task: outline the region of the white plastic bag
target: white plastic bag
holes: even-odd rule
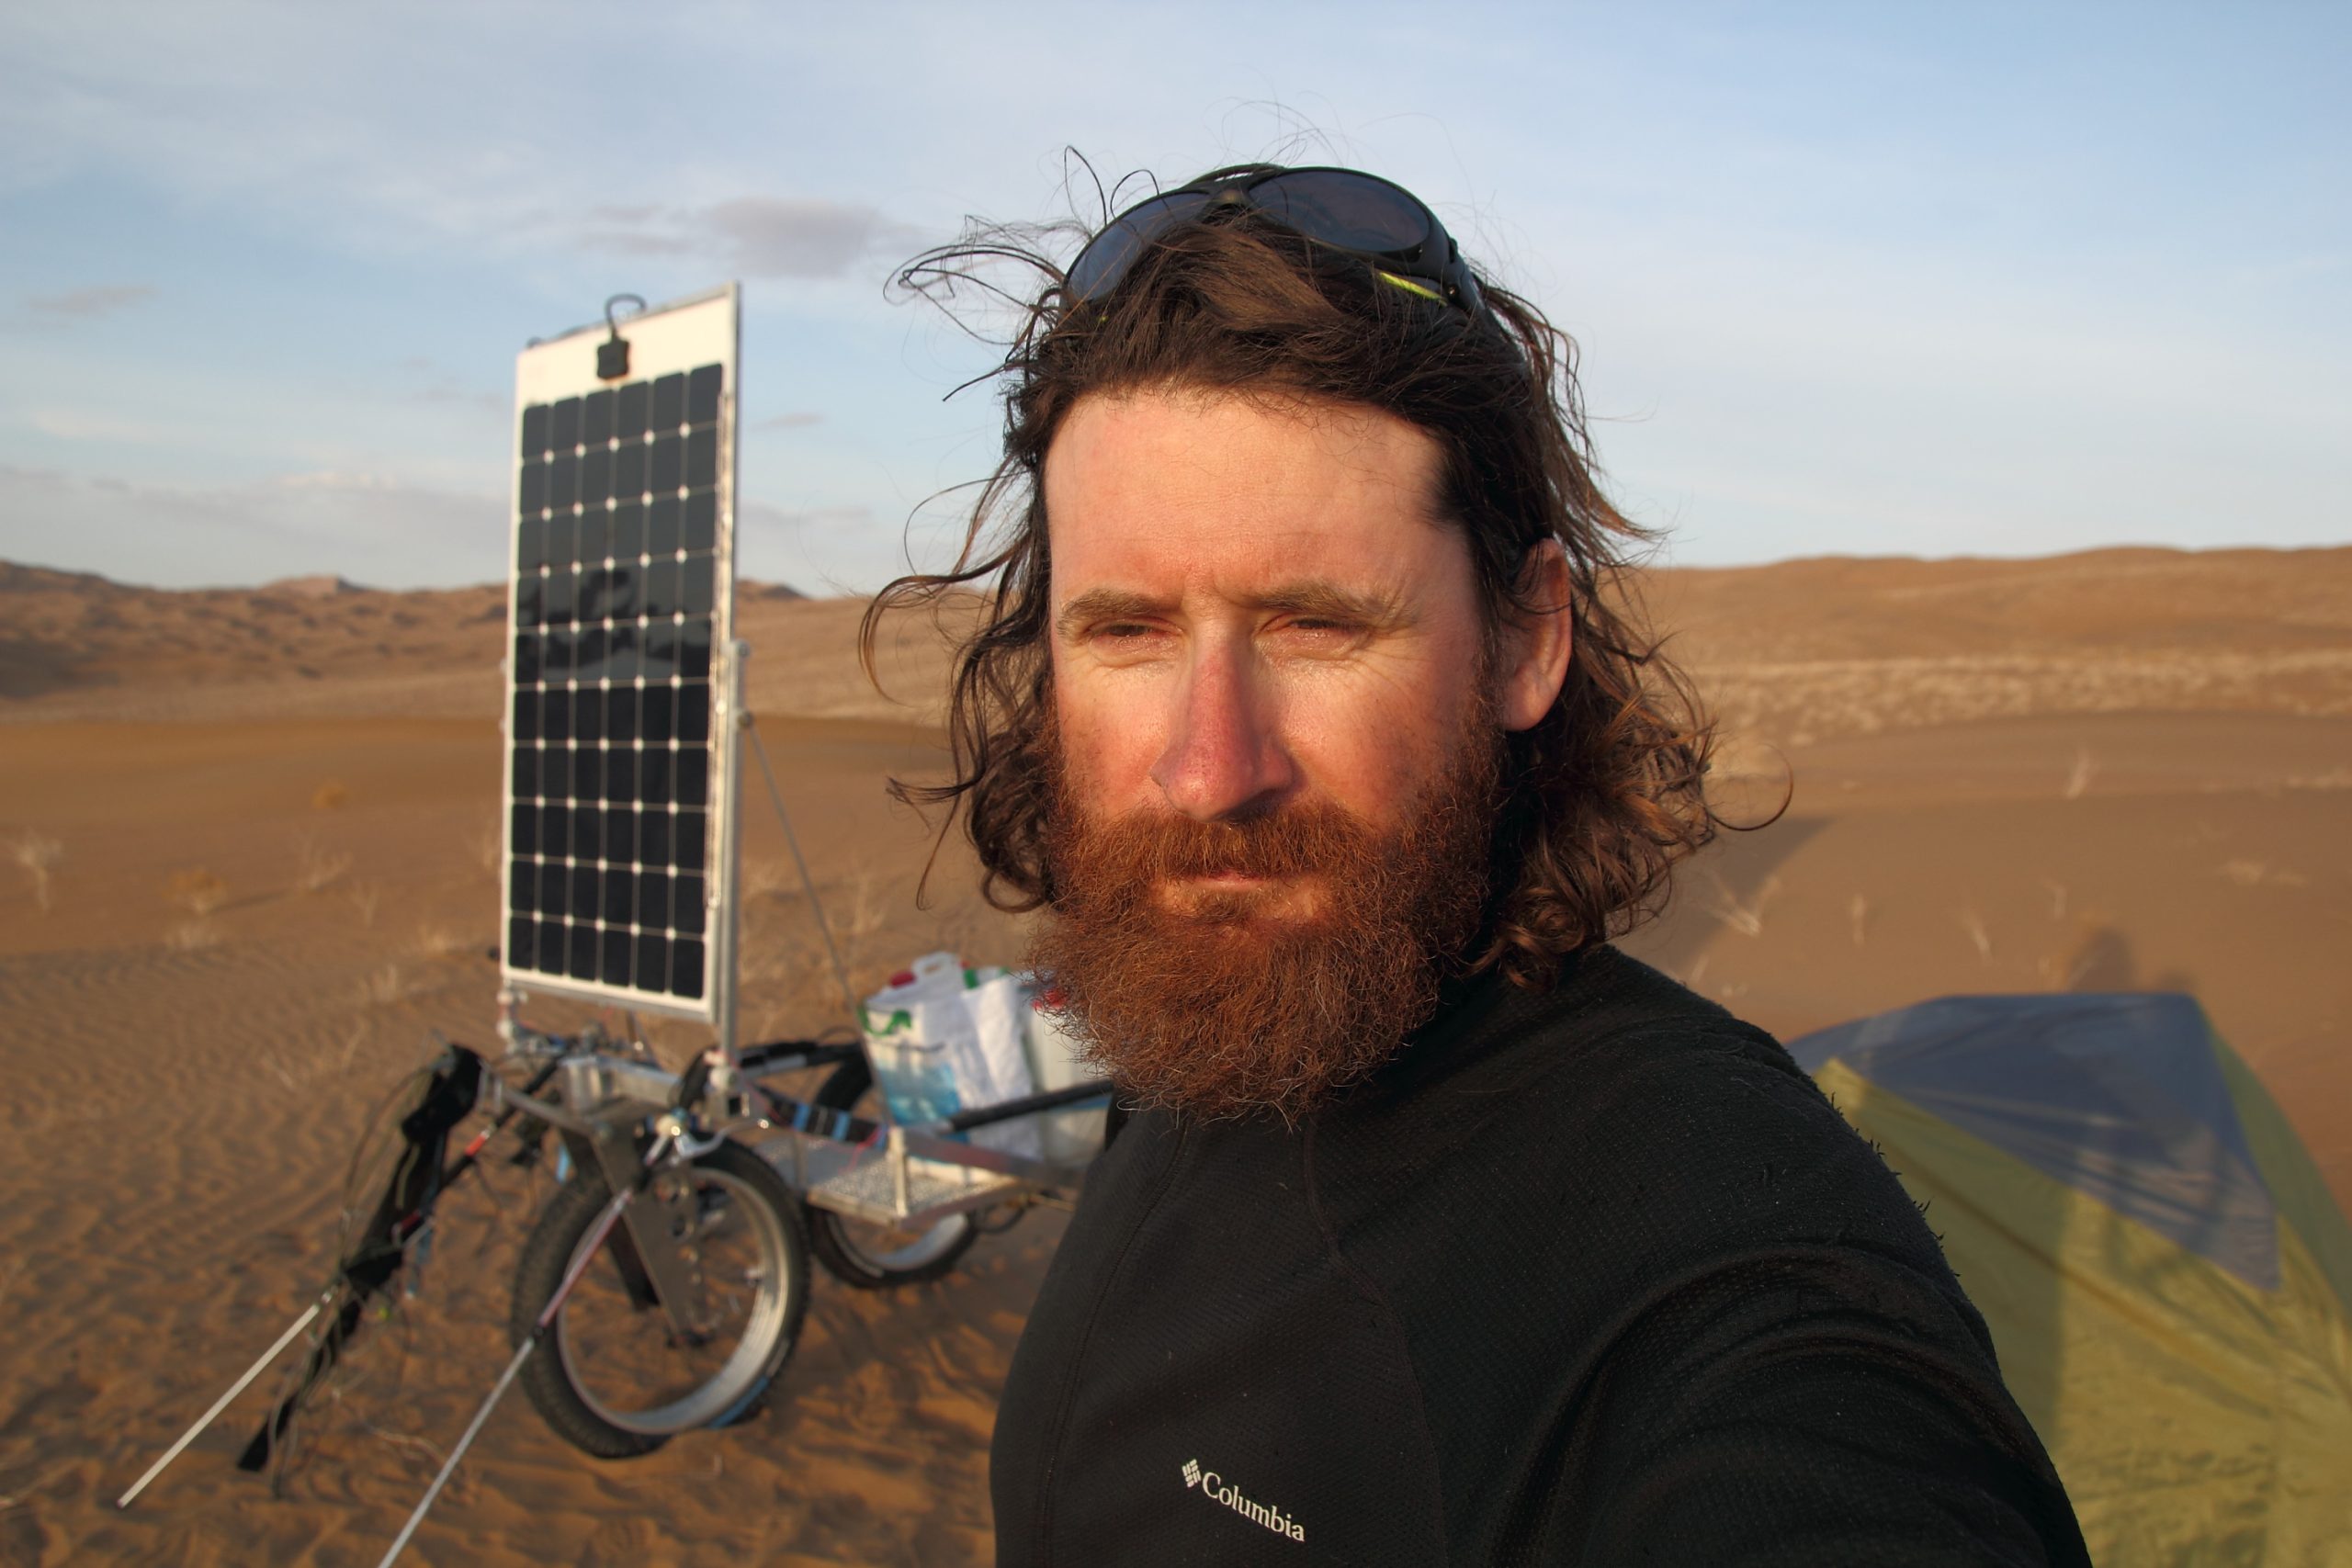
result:
[[[941,952],[919,958],[903,978],[866,999],[864,1024],[867,1052],[895,1121],[907,1123],[933,1122],[961,1111],[1004,1103],[1035,1092],[1023,1043],[1030,999],[1026,977],[994,967],[967,970],[954,953]],[[1026,1118],[972,1130],[971,1142],[1034,1159],[1041,1154],[1034,1122]]]
[[[1080,1060],[1077,1039],[1036,993],[1033,980],[1026,1025],[1029,1067],[1039,1092],[1047,1092],[1098,1079],[1100,1072]],[[1083,1166],[1102,1151],[1106,1127],[1107,1104],[1100,1102],[1045,1113],[1037,1118],[1046,1158],[1063,1165]]]

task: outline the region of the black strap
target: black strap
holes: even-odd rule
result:
[[[445,1167],[448,1137],[477,1104],[484,1068],[481,1055],[462,1044],[453,1044],[431,1068],[416,1104],[401,1120],[401,1148],[386,1188],[357,1239],[338,1262],[334,1283],[339,1303],[288,1393],[276,1405],[240,1455],[238,1468],[255,1473],[266,1468],[303,1402],[338,1361],[344,1348],[358,1331],[366,1302],[390,1284],[404,1262],[406,1243],[422,1228],[443,1190],[478,1161],[471,1152]],[[532,1081],[530,1089],[543,1086],[557,1068],[550,1061]],[[501,1127],[516,1112],[511,1107],[498,1120]]]

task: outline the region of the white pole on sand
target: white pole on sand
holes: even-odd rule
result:
[[[118,1510],[126,1509],[162,1472],[235,1400],[320,1314],[335,1292],[336,1286],[330,1286],[225,1393],[114,1504]]]

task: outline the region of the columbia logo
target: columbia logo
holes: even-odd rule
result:
[[[1198,1486],[1205,1496],[1264,1529],[1293,1541],[1305,1542],[1304,1527],[1277,1507],[1246,1498],[1234,1484],[1225,1482],[1216,1471],[1204,1471],[1196,1459],[1188,1459],[1181,1468],[1186,1489]]]

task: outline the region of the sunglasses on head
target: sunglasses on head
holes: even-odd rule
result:
[[[1428,207],[1405,188],[1374,175],[1345,168],[1250,165],[1219,170],[1129,208],[1107,223],[1079,254],[1065,275],[1065,299],[1072,306],[1107,297],[1157,240],[1175,227],[1226,210],[1253,210],[1315,243],[1366,260],[1382,280],[1421,298],[1453,306],[1475,317],[1484,310],[1478,287],[1457,245]]]

